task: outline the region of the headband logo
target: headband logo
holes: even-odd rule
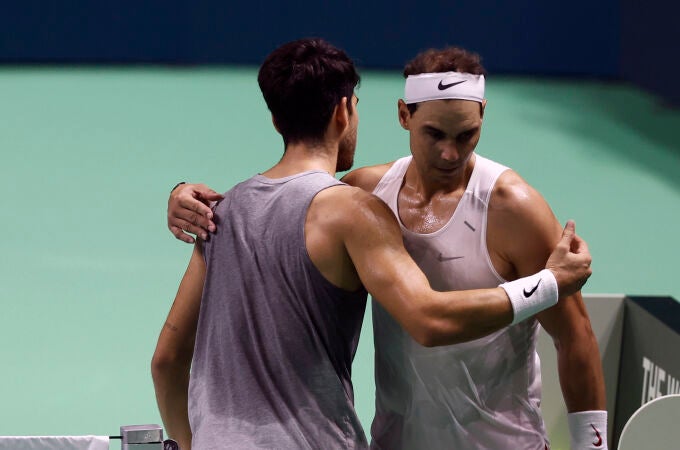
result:
[[[484,98],[485,79],[483,75],[478,75],[466,73],[452,72],[438,72],[436,73],[426,73],[415,75],[409,75],[406,80],[404,91],[404,103],[410,104],[427,101],[447,99],[455,99],[475,101],[483,104]]]
[[[443,84],[442,81],[444,80],[440,80],[438,85],[438,89],[441,90],[445,90],[456,85],[463,83],[468,80],[464,80],[456,82],[455,82],[448,84]]]

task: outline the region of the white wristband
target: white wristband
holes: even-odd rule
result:
[[[549,269],[544,269],[536,274],[509,282],[504,283],[500,285],[506,292],[511,302],[513,308],[514,314],[512,325],[516,324],[534,315],[539,312],[556,304],[558,300],[558,289],[557,282],[553,273]]]
[[[608,450],[607,439],[607,411],[595,410],[597,411],[587,411],[571,413],[568,414],[568,422],[570,434],[571,450],[585,450],[589,449],[598,450]]]

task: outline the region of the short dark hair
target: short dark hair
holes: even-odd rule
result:
[[[351,103],[353,92],[360,80],[357,70],[353,62],[344,51],[319,38],[306,38],[287,43],[279,47],[267,56],[259,71],[258,82],[267,105],[272,114],[276,126],[283,138],[285,145],[295,142],[314,142],[322,140],[335,107],[343,97],[347,97],[349,111],[352,112]]]
[[[476,75],[486,75],[486,71],[481,62],[481,58],[477,53],[471,52],[459,47],[452,46],[441,49],[429,49],[422,52],[417,55],[405,65],[403,73],[405,79],[410,75],[416,75],[424,73],[433,73],[454,71],[455,72],[468,73]],[[417,109],[418,103],[406,105],[412,115]]]

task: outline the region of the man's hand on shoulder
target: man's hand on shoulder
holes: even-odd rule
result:
[[[187,233],[191,233],[204,239],[208,238],[206,233],[215,231],[215,225],[212,220],[213,214],[209,202],[221,200],[223,196],[203,184],[180,184],[172,191],[168,201],[167,218],[168,228],[177,239],[187,243],[195,243],[194,238]]]

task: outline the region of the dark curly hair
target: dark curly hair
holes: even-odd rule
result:
[[[344,51],[319,38],[306,38],[283,44],[267,56],[258,73],[258,83],[278,130],[282,135],[285,145],[296,142],[318,142],[323,138],[334,109],[344,96],[348,98],[348,110],[352,114],[351,98],[360,78],[353,62]]]

